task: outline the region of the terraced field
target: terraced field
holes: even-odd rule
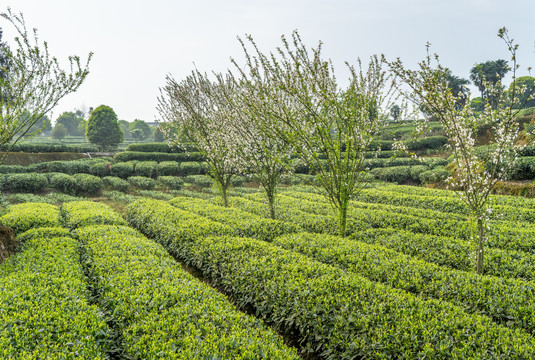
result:
[[[257,359],[390,359],[394,358],[465,359],[527,359],[535,357],[535,248],[534,203],[524,198],[495,196],[484,276],[474,274],[469,224],[463,204],[452,192],[391,185],[382,185],[364,189],[350,207],[347,238],[336,237],[336,222],[325,199],[306,186],[280,189],[277,205],[278,220],[268,219],[269,209],[259,192],[235,191],[229,208],[220,207],[217,197],[170,196],[164,193],[148,192],[143,196],[123,196],[116,200],[127,207],[122,215],[103,203],[76,200],[59,206],[34,203],[13,205],[0,221],[16,230],[21,247],[19,252],[0,265],[0,358]]]

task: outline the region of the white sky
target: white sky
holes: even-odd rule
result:
[[[365,60],[372,54],[383,53],[390,59],[398,57],[413,68],[425,55],[425,44],[430,41],[433,51],[439,54],[443,65],[450,67],[455,75],[468,78],[470,69],[477,62],[510,58],[503,41],[496,36],[498,28],[506,25],[510,34],[520,45],[518,60],[522,67],[519,75],[527,75],[526,67],[535,65],[535,0],[273,0],[269,1],[223,0],[132,0],[128,1],[108,0],[0,0],[0,13],[9,7],[15,12],[23,12],[28,27],[37,28],[41,40],[48,41],[50,52],[61,60],[75,54],[84,58],[90,51],[94,52],[89,77],[77,92],[63,99],[53,112],[54,121],[62,112],[82,107],[89,108],[104,104],[112,107],[120,119],[154,121],[157,117],[156,105],[160,87],[164,86],[166,73],[178,80],[184,79],[195,66],[202,71],[223,71],[232,67],[229,58],[243,59],[242,51],[236,37],[251,33],[264,53],[280,45],[280,36],[297,29],[306,45],[316,46],[320,39],[324,44],[324,55],[332,58],[339,78],[345,78],[344,60],[353,63],[359,57]],[[1,19],[0,25],[4,30],[4,41],[11,42],[13,34]]]

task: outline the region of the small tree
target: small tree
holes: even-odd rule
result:
[[[270,100],[270,96],[262,96],[263,89],[257,85],[268,80],[257,76],[254,71],[247,73],[243,70],[238,68],[242,77],[237,81],[230,72],[225,78],[220,75],[218,79],[225,96],[221,101],[232,111],[233,115],[229,117],[229,126],[228,130],[235,144],[233,149],[236,155],[236,166],[240,171],[250,173],[254,180],[259,183],[265,192],[268,203],[271,218],[275,220],[275,192],[284,168],[288,166],[292,149],[290,144],[281,137],[270,136],[269,126],[283,126],[270,114],[277,104]]]
[[[67,134],[67,129],[64,125],[60,123],[61,124],[56,124],[52,130],[51,135],[54,139],[59,140],[63,139]]]
[[[110,106],[102,105],[93,110],[87,122],[87,125],[85,135],[89,142],[97,145],[101,148],[104,149],[116,146],[123,141],[123,133],[119,126],[116,114]]]
[[[390,114],[393,120],[394,121],[398,121],[399,118],[401,114],[401,108],[399,105],[395,104],[390,107]]]
[[[165,140],[165,138],[163,134],[160,130],[158,126],[154,128],[153,135],[153,141],[156,142],[164,142]]]
[[[302,42],[297,32],[293,32],[291,43],[283,36],[283,46],[277,49],[277,54],[266,55],[260,52],[252,38],[248,38],[254,49],[254,56],[250,56],[246,50],[247,65],[250,73],[269,78],[270,82],[256,81],[255,86],[259,87],[259,99],[267,98],[274,104],[265,108],[267,118],[277,120],[265,127],[272,138],[280,138],[290,145],[294,152],[315,172],[321,189],[337,213],[340,236],[345,236],[348,206],[350,198],[358,193],[366,179],[365,152],[387,118],[381,111],[388,108],[386,100],[390,92],[385,90],[389,83],[389,77],[382,68],[383,62],[377,57],[372,57],[367,71],[363,71],[359,60],[357,69],[348,65],[349,73],[349,85],[345,88],[340,87],[334,75],[334,70],[331,61],[322,58],[322,45],[309,51]]]
[[[137,141],[141,141],[145,138],[143,130],[139,128],[134,128],[130,133],[133,140]]]
[[[42,130],[32,130],[33,126],[38,122],[65,96],[77,90],[85,80],[89,72],[88,65],[93,53],[89,54],[86,64],[82,67],[79,56],[69,56],[69,71],[62,70],[57,59],[49,54],[47,43],[39,44],[35,28],[32,37],[27,31],[23,15],[13,14],[9,8],[7,12],[0,14],[0,18],[13,26],[17,34],[14,43],[14,49],[0,42],[0,145],[11,143],[8,151],[23,137],[32,137]]]
[[[222,195],[224,206],[228,206],[227,193],[231,183],[231,179],[236,169],[237,157],[235,151],[235,140],[229,130],[229,124],[234,114],[223,99],[228,89],[224,89],[225,83],[209,80],[207,76],[202,74],[198,71],[193,71],[191,75],[179,83],[170,76],[166,76],[166,85],[159,90],[161,94],[158,98],[157,109],[163,121],[160,127],[166,138],[172,143],[179,146],[183,146],[182,135],[202,153],[208,163],[211,174]]]
[[[84,121],[83,117],[78,116],[75,112],[65,112],[60,115],[56,121],[56,124],[63,124],[67,130],[67,134],[71,136],[82,135],[83,133],[82,131],[81,135],[78,131],[79,124]],[[85,128],[84,131],[85,133]]]
[[[484,268],[484,250],[486,239],[486,224],[490,209],[488,203],[490,193],[497,181],[505,177],[507,170],[514,164],[519,147],[514,145],[518,132],[518,124],[511,106],[511,98],[517,104],[519,89],[514,84],[509,99],[505,93],[499,79],[495,82],[482,82],[486,94],[494,99],[494,104],[486,103],[483,112],[476,116],[468,98],[459,106],[459,100],[449,86],[447,79],[448,70],[441,66],[436,55],[437,65],[432,66],[432,58],[429,54],[425,61],[419,63],[419,70],[406,70],[399,59],[389,64],[393,72],[398,76],[413,90],[405,95],[428,108],[434,117],[440,120],[449,139],[453,151],[456,168],[454,176],[449,179],[449,184],[456,189],[460,189],[461,198],[468,206],[472,218],[476,220],[476,255],[475,268],[478,273],[482,273]],[[476,147],[477,127],[482,123],[489,125],[494,136],[495,143],[487,148],[487,152],[483,153]],[[513,84],[516,83],[516,51],[518,47],[509,37],[504,27],[498,34],[506,43],[512,55],[513,67]]]
[[[141,138],[138,140],[144,140],[149,138],[152,133],[152,132],[149,126],[146,122],[142,120],[137,119],[133,121],[135,122],[130,123],[129,127],[132,137],[135,137],[132,133],[133,130],[140,129],[141,131]],[[139,134],[138,137],[139,139]]]

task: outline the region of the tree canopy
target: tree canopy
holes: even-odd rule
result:
[[[123,141],[123,133],[119,126],[117,116],[111,107],[105,105],[101,105],[94,110],[88,120],[85,135],[90,142],[97,145],[103,149],[114,147]]]
[[[85,65],[81,64],[80,56],[69,56],[67,70],[62,69],[57,59],[49,54],[47,42],[40,44],[38,40],[37,30],[33,29],[33,34],[28,33],[23,15],[12,13],[9,8],[6,13],[0,14],[0,19],[5,20],[7,24],[13,26],[17,36],[11,46],[0,42],[0,145],[10,143],[12,147],[23,137],[31,137],[38,133],[41,129],[34,131],[34,125],[39,121],[65,96],[77,90],[89,74],[88,65],[93,53],[89,54]]]

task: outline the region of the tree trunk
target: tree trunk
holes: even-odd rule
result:
[[[483,273],[484,258],[484,232],[483,219],[479,218],[478,219],[477,224],[478,238],[478,242],[476,258],[476,271],[479,275]]]
[[[222,194],[223,202],[224,207],[228,207],[227,192],[227,187],[229,187],[222,184],[221,189]]]
[[[347,212],[349,203],[348,199],[343,199],[340,206],[338,210],[338,216],[339,234],[341,237],[345,237],[346,235],[347,216]]]
[[[275,207],[274,203],[275,193],[275,189],[273,188],[271,188],[266,191],[268,202],[270,214],[270,218],[274,220],[275,220]]]

